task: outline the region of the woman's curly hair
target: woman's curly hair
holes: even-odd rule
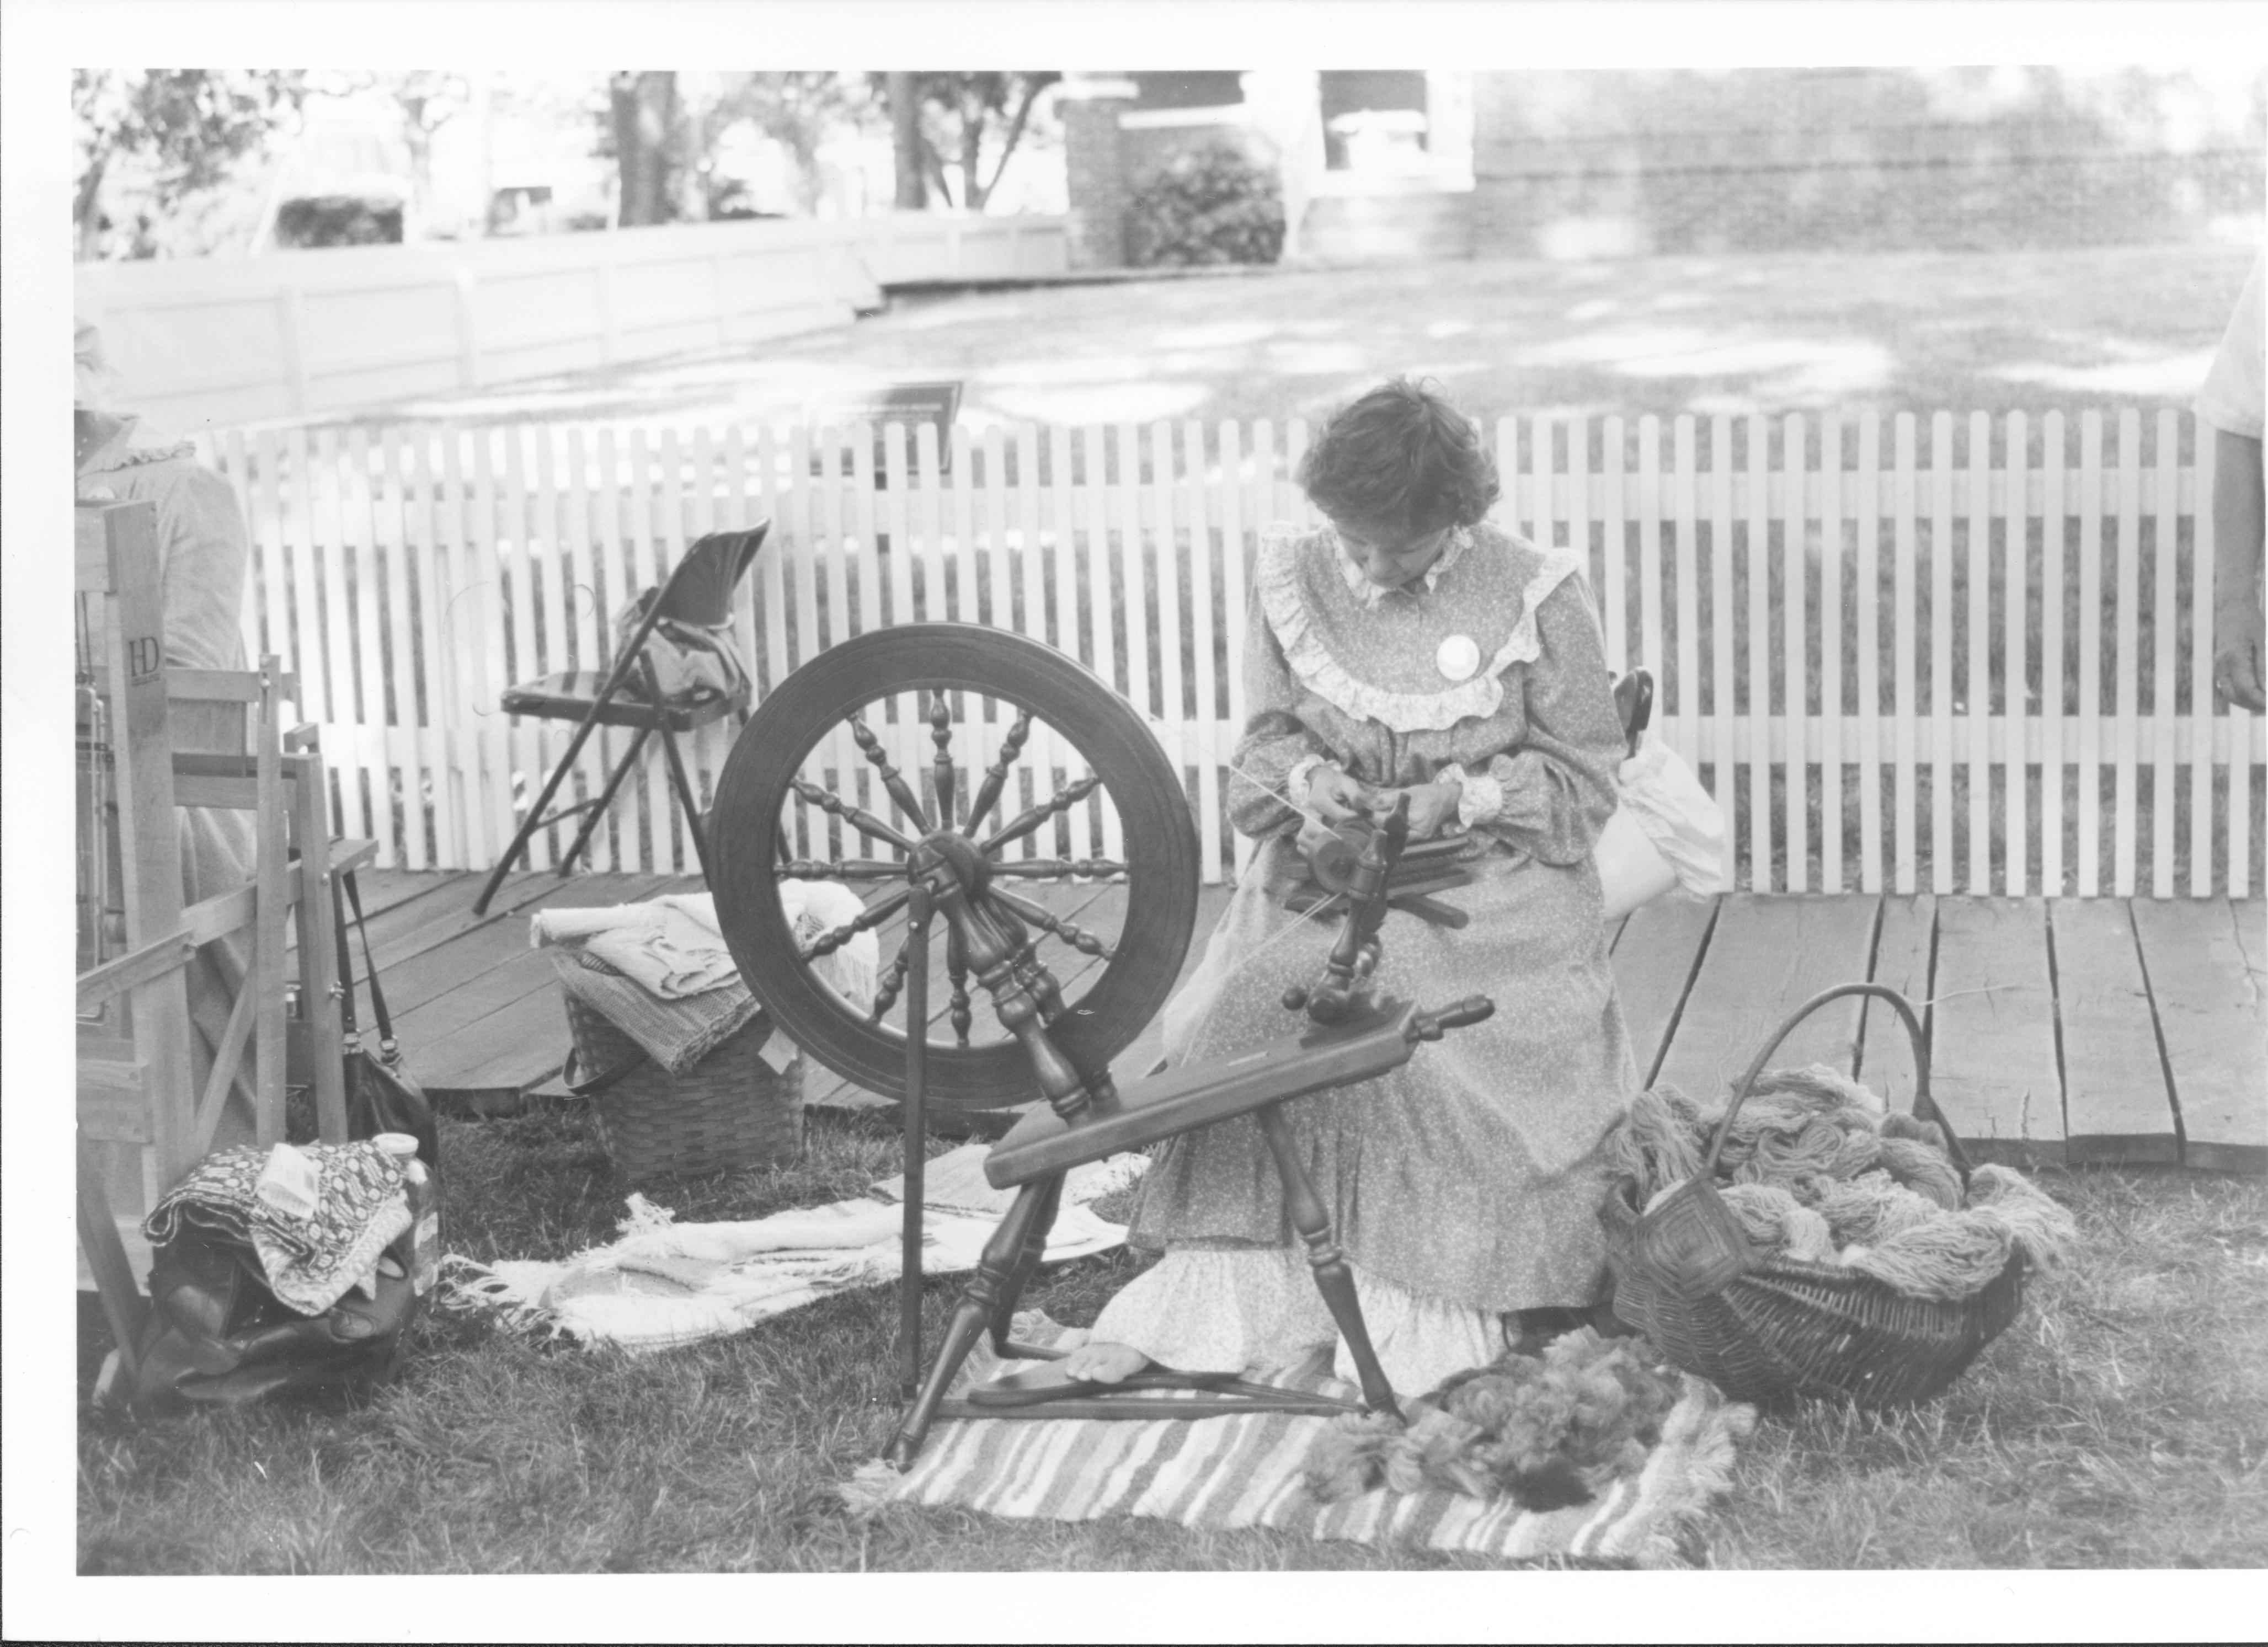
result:
[[[1395,378],[1334,412],[1300,461],[1297,479],[1315,507],[1333,519],[1418,535],[1449,526],[1471,526],[1483,518],[1500,495],[1497,467],[1472,423],[1432,388]]]

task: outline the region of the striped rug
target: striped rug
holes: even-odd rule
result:
[[[1307,1493],[1302,1474],[1309,1449],[1329,1420],[1317,1416],[1263,1413],[1195,1420],[968,1420],[939,1423],[910,1470],[902,1476],[880,1460],[863,1467],[843,1490],[852,1508],[869,1513],[889,1503],[962,1506],[1007,1518],[1082,1520],[1146,1516],[1196,1529],[1267,1527],[1317,1539],[1349,1540],[1384,1548],[1469,1553],[1513,1561],[1565,1560],[1646,1567],[1683,1566],[1679,1539],[1727,1487],[1735,1443],[1754,1426],[1752,1409],[1724,1400],[1710,1384],[1690,1378],[1643,1469],[1617,1481],[1590,1504],[1541,1513],[1439,1490],[1403,1494],[1381,1487],[1351,1500],[1325,1504]],[[1352,1397],[1356,1389],[1331,1377],[1321,1355],[1310,1364],[1263,1381]],[[991,1378],[1000,1365],[982,1343],[955,1387]],[[1018,1336],[1047,1344],[1064,1330],[1041,1316],[1020,1320]]]

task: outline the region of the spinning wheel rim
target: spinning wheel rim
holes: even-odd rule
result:
[[[903,1099],[904,1033],[853,1016],[799,954],[777,890],[776,845],[780,817],[806,759],[853,712],[882,698],[921,691],[968,692],[1029,710],[1089,764],[1123,820],[1130,893],[1124,926],[1100,979],[1049,1028],[1050,1036],[1082,1072],[1098,1074],[1145,1029],[1171,993],[1193,933],[1198,894],[1198,840],[1180,776],[1138,713],[1086,666],[1046,645],[1011,632],[964,624],[923,624],[874,630],[825,650],[767,695],[735,741],[719,779],[709,831],[718,917],[738,969],[773,1022],[821,1063],[850,1083],[892,1099]],[[978,1048],[930,1042],[925,1060],[926,1102],[938,1108],[987,1111],[1041,1098],[1027,1052],[1013,1040]]]

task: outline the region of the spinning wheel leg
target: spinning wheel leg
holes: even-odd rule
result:
[[[1281,1104],[1271,1103],[1256,1112],[1282,1180],[1291,1221],[1309,1246],[1309,1260],[1316,1284],[1353,1357],[1366,1406],[1373,1411],[1398,1413],[1394,1393],[1377,1359],[1359,1305],[1351,1272],[1333,1238],[1329,1216],[1305,1169]]]
[[[1049,1211],[1060,1180],[1050,1177],[1024,1184],[1012,1207],[986,1244],[976,1273],[956,1305],[925,1382],[892,1441],[887,1456],[892,1465],[902,1471],[909,1467],[925,1437],[948,1386],[986,1326],[994,1320],[1005,1298],[1013,1298],[1008,1287],[1043,1212]]]
[[[1010,1339],[1013,1314],[1022,1294],[1043,1260],[1047,1240],[1060,1206],[1064,1176],[1057,1173],[1038,1181],[1043,1192],[1042,1201],[990,1321],[990,1335],[995,1352],[1004,1358],[1060,1358],[1063,1352],[1043,1347],[1021,1345]]]

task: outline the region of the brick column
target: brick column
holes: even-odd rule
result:
[[[1064,129],[1067,173],[1069,262],[1072,268],[1116,268],[1126,262],[1125,212],[1130,190],[1118,118],[1138,96],[1138,88],[1130,79],[1071,76],[1058,86],[1056,94]]]

